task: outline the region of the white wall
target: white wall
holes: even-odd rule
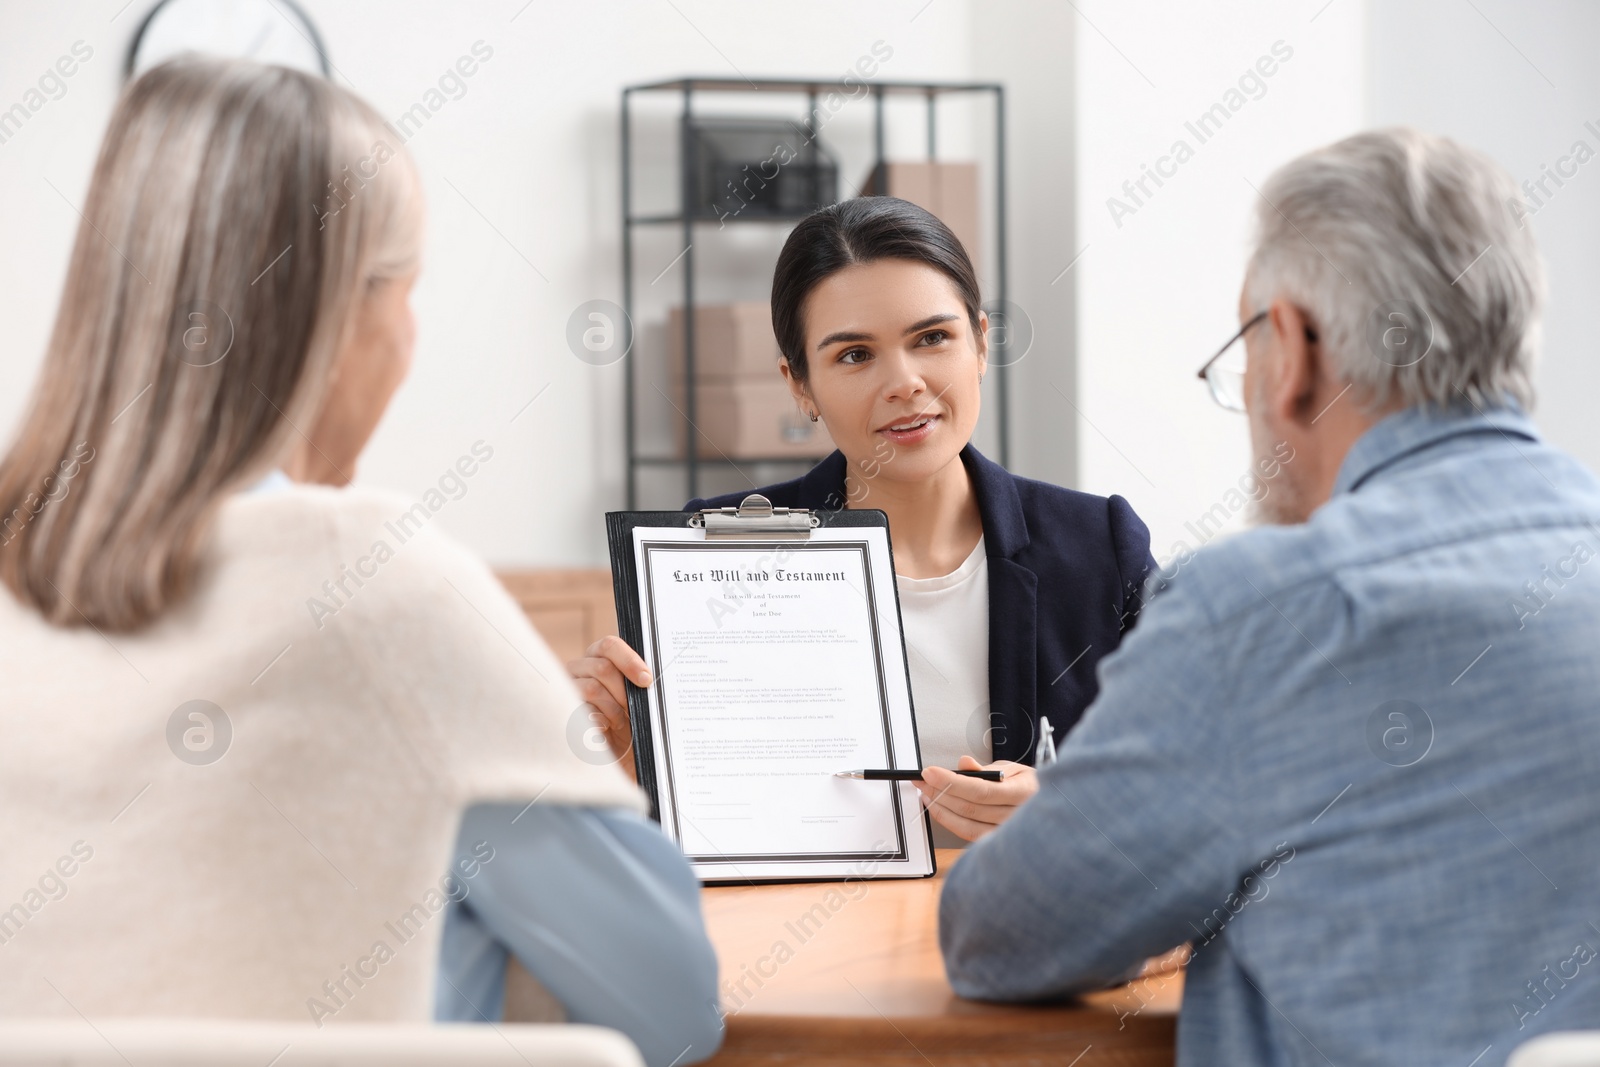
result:
[[[1078,248],[1083,255],[1073,270],[1078,300],[1077,410],[1062,402],[1063,418],[1076,418],[1082,489],[1125,495],[1150,526],[1157,560],[1168,559],[1180,539],[1193,549],[1204,540],[1187,527],[1224,499],[1250,466],[1245,418],[1218,409],[1195,374],[1200,364],[1236,330],[1238,299],[1255,190],[1274,167],[1300,152],[1355,131],[1363,125],[1364,7],[1355,0],[1238,0],[1194,5],[1077,0],[1082,20],[1077,28]],[[1185,126],[1216,103],[1280,41],[1293,55],[1267,68],[1275,70],[1204,142]],[[1148,178],[1137,202],[1123,190],[1183,140],[1194,152],[1184,163],[1161,163],[1172,174],[1159,188]],[[1107,200],[1115,197],[1134,210],[1114,217]],[[1242,509],[1227,528],[1243,525]]]
[[[601,511],[622,504],[620,367],[589,367],[568,352],[563,335],[570,311],[589,298],[620,299],[616,116],[621,85],[688,72],[823,75],[841,72],[880,39],[895,49],[882,78],[997,79],[1008,85],[1012,297],[1034,320],[1036,343],[1013,373],[1013,467],[1024,473],[1130,499],[1151,526],[1160,559],[1236,482],[1247,466],[1244,420],[1214,408],[1193,370],[1232,331],[1250,214],[1260,180],[1292,155],[1369,125],[1406,121],[1465,139],[1499,158],[1517,178],[1536,178],[1582,138],[1599,152],[1600,68],[1589,61],[1600,11],[1585,0],[1551,0],[1532,18],[1510,0],[1383,0],[1231,0],[1203,5],[1077,0],[1076,8],[1017,0],[833,0],[757,7],[725,0],[615,0],[585,4],[308,0],[340,71],[387,115],[399,116],[480,38],[495,55],[409,143],[425,173],[431,207],[429,264],[415,296],[420,328],[418,363],[370,448],[359,481],[417,494],[478,437],[494,443],[497,457],[439,522],[498,564],[601,565]],[[76,214],[99,137],[117,90],[125,42],[152,0],[27,1],[0,11],[0,108],[7,107],[78,39],[96,54],[0,153],[0,202],[7,206],[0,267],[0,439],[12,432],[49,328]],[[1600,467],[1600,425],[1588,414],[1600,369],[1586,354],[1596,333],[1589,295],[1600,281],[1600,160],[1587,164],[1532,218],[1554,278],[1539,415],[1554,439]],[[702,260],[710,291],[762,293],[777,246],[749,230],[725,245],[720,265]],[[1186,128],[1280,40],[1294,52],[1204,145]],[[640,283],[659,310],[677,275],[644,285],[681,250],[675,232],[640,245]],[[868,109],[852,105],[835,126],[847,184],[862,177]],[[940,128],[941,155],[982,154],[990,129],[952,106]],[[1122,190],[1182,138],[1195,154],[1137,204]],[[912,114],[891,139],[891,152],[920,154],[920,122]],[[671,129],[640,124],[644,151]],[[1114,221],[1106,201],[1114,195],[1136,210]],[[660,328],[647,311],[640,336]]]
[[[1520,182],[1545,179],[1545,189],[1526,205],[1550,275],[1550,304],[1546,320],[1544,355],[1537,381],[1536,418],[1550,438],[1594,468],[1600,468],[1600,422],[1594,414],[1600,391],[1600,363],[1594,356],[1600,332],[1600,97],[1600,65],[1594,60],[1600,37],[1600,6],[1586,0],[1550,0],[1535,6],[1502,0],[1475,0],[1476,8],[1449,0],[1387,0],[1373,6],[1371,25],[1370,115],[1374,125],[1408,124],[1456,138],[1491,155]],[[1559,167],[1573,176],[1558,187],[1545,170]],[[1588,162],[1577,167],[1573,148],[1581,140],[1587,147]]]
[[[1070,6],[1025,0],[985,0],[974,34],[975,76],[1005,85],[1008,114],[1009,300],[1022,309],[1034,329],[1031,349],[1010,368],[1012,470],[1027,476],[1071,486],[1077,478],[1077,441],[1072,418],[1064,418],[1060,391],[1075,399],[1078,385],[1073,367],[1076,304],[1072,273],[1063,273],[1076,248],[1076,116],[1072,57],[1078,21]]]
[[[960,80],[970,75],[972,49],[966,0],[813,0],[804,4],[755,6],[730,0],[609,0],[592,3],[459,2],[447,5],[415,0],[303,0],[342,75],[387,116],[402,114],[480,39],[495,51],[459,98],[442,107],[409,143],[424,172],[430,205],[429,260],[414,301],[419,321],[418,361],[366,455],[357,480],[417,495],[479,437],[494,445],[495,458],[437,521],[497,564],[596,565],[605,563],[602,511],[621,506],[622,443],[620,366],[594,368],[571,355],[563,338],[571,310],[591,298],[620,300],[617,116],[622,85],[686,73],[840,75],[880,39],[895,50],[880,77]],[[94,57],[0,151],[0,199],[6,219],[0,259],[0,439],[10,439],[46,340],[77,217],[49,183],[80,205],[97,144],[118,89],[126,41],[154,0],[100,0],[8,2],[0,12],[0,105],[6,108],[78,39],[93,47]],[[682,249],[663,245],[639,264],[646,281]],[[540,398],[512,425],[511,418],[536,393]]]

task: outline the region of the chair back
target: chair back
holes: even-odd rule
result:
[[[1569,1031],[1546,1034],[1524,1043],[1515,1050],[1507,1061],[1507,1067],[1600,1067],[1600,1031]]]
[[[624,1035],[610,1029],[581,1025],[486,1025],[340,1024],[317,1028],[309,1024],[181,1019],[116,1019],[89,1021],[78,1018],[55,1020],[0,1020],[0,1067],[122,1067],[152,1065],[163,1067],[644,1067],[638,1051]]]

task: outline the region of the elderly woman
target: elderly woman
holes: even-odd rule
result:
[[[36,392],[0,468],[0,734],[0,952],[0,1014],[398,1020],[499,1018],[507,953],[514,953],[574,1018],[627,1032],[653,1065],[704,1059],[718,1046],[714,958],[701,924],[696,883],[678,851],[641,817],[641,797],[621,772],[567,739],[582,698],[485,565],[426,522],[430,506],[345,485],[411,360],[413,329],[408,296],[418,269],[422,199],[413,166],[374,110],[338,86],[279,67],[185,59],[157,68],[134,83],[116,108],[93,177]],[[494,448],[466,441],[451,475],[469,477]]]

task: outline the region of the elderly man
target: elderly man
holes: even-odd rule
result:
[[[1219,403],[1248,412],[1254,452],[1270,481],[1260,509],[1268,524],[1174,561],[1157,577],[1138,627],[1102,667],[1102,692],[1042,775],[1039,794],[954,866],[941,899],[941,941],[953,987],[967,997],[1014,1000],[1066,995],[1126,978],[1142,959],[1184,942],[1192,947],[1179,1026],[1179,1064],[1496,1064],[1534,1032],[1600,1025],[1600,562],[1600,481],[1541,437],[1527,416],[1543,289],[1535,243],[1516,217],[1514,184],[1485,158],[1447,140],[1396,129],[1355,136],[1287,164],[1265,186],[1240,306],[1242,375],[1221,355],[1204,372]]]

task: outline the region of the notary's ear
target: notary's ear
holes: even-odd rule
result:
[[[975,341],[978,366],[978,375],[980,382],[986,371],[989,352],[989,340],[988,336],[989,322],[988,312],[980,310],[978,317],[978,326]]]
[[[808,384],[794,375],[787,360],[781,360],[779,364],[780,371],[796,404],[807,417],[811,418],[820,414],[810,394]]]

